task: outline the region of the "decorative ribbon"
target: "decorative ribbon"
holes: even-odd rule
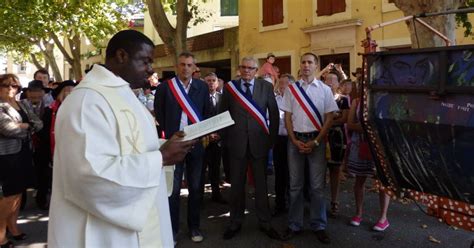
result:
[[[245,96],[245,93],[239,88],[241,87],[236,87],[236,83],[233,81],[229,81],[225,86],[228,90],[229,92],[242,107],[251,115],[264,130],[268,135],[269,133],[269,129],[265,115],[265,114],[254,100]]]
[[[321,131],[321,127],[323,123],[321,115],[314,104],[301,86],[299,82],[294,83],[296,84],[291,84],[289,85],[289,89],[308,117],[317,130],[317,131]]]
[[[176,77],[168,81],[168,84],[176,100],[189,119],[193,124],[201,121],[202,119],[197,107],[196,106],[192,101],[181,84],[177,79]]]

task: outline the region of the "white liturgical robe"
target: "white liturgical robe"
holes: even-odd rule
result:
[[[132,92],[128,83],[102,66],[95,65],[82,81],[65,100],[61,106],[56,120],[55,131],[56,143],[54,156],[53,183],[48,234],[48,247],[174,247],[165,178],[157,133],[153,118]],[[108,92],[115,92],[114,97],[108,98],[93,88],[98,86]],[[117,100],[121,111],[116,111]],[[124,111],[123,117],[117,115]]]

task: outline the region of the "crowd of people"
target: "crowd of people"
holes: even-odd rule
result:
[[[23,240],[27,238],[26,234],[21,231],[17,225],[17,219],[21,207],[26,202],[26,188],[36,188],[35,200],[39,209],[45,210],[49,209],[49,196],[51,188],[54,146],[55,142],[54,130],[56,114],[61,104],[76,84],[72,80],[56,83],[49,82],[49,73],[42,69],[34,73],[34,78],[26,88],[22,88],[17,76],[13,74],[6,74],[0,75],[0,210],[0,244],[4,247],[11,247],[12,243],[7,238],[7,232],[15,240]]]
[[[12,74],[0,75],[0,244],[2,248],[14,246],[9,239],[20,240],[27,238],[16,223],[25,189],[36,187],[36,203],[40,209],[50,209],[48,243],[50,247],[81,247],[88,246],[171,247],[177,244],[180,231],[180,193],[183,186],[188,188],[187,223],[190,240],[201,243],[206,237],[200,228],[200,211],[202,207],[205,182],[210,181],[213,201],[230,206],[229,224],[222,234],[224,240],[232,239],[240,232],[244,218],[247,182],[255,187],[255,209],[260,231],[271,239],[288,240],[303,232],[305,197],[309,202],[310,228],[321,243],[331,243],[330,235],[326,232],[327,216],[337,216],[339,211],[338,194],[342,168],[355,177],[354,194],[356,209],[350,224],[357,227],[362,222],[364,187],[367,177],[375,176],[375,169],[361,124],[359,113],[360,102],[355,92],[361,88],[362,71],[359,67],[353,74],[355,82],[349,79],[340,65],[331,63],[318,72],[319,60],[314,53],[306,53],[301,56],[298,77],[281,73],[274,63],[277,57],[270,53],[261,68],[254,57],[243,57],[239,65],[237,77],[225,84],[214,71],[202,76],[193,53],[183,52],[178,56],[175,77],[165,81],[152,88],[147,81],[153,74],[153,42],[139,32],[128,30],[116,33],[107,46],[105,64],[93,66],[79,84],[69,81],[50,83],[47,70],[38,70],[26,89],[22,90],[18,78]],[[186,141],[182,128],[227,111],[236,124],[196,140]],[[380,217],[372,229],[383,232],[390,225],[386,216],[390,198],[380,190]],[[273,163],[275,174],[275,208],[270,210],[267,183],[267,164]],[[288,225],[285,232],[279,232],[272,222],[272,217],[287,213]],[[222,197],[220,186],[223,181],[231,184],[229,198]],[[330,203],[325,203],[326,171],[329,170]]]

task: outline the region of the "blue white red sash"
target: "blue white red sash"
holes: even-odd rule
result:
[[[317,130],[320,131],[323,123],[321,115],[314,104],[301,86],[299,82],[294,83],[296,84],[291,84],[289,85],[289,89],[308,117]]]
[[[260,108],[257,103],[250,98],[247,98],[241,88],[236,85],[238,84],[233,81],[229,81],[225,86],[229,92],[242,107],[251,115],[264,130],[268,135],[269,133],[269,129],[265,115],[265,114]]]
[[[176,77],[169,80],[168,79],[168,84],[172,93],[177,101],[181,108],[185,113],[191,122],[194,123],[201,122],[202,118],[196,106],[189,97],[185,90],[181,84],[177,79]]]

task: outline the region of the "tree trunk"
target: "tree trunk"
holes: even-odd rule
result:
[[[390,3],[394,3],[404,14],[405,16],[444,11],[452,9],[458,9],[464,2],[464,0],[415,0],[411,1],[401,0],[389,0]],[[411,35],[412,47],[415,48],[420,48],[446,46],[446,43],[441,38],[421,24],[417,23],[413,26],[413,20],[406,21]],[[420,18],[425,22],[449,38],[454,46],[456,42],[455,35],[456,22],[454,13],[449,15],[441,15],[432,17]]]
[[[50,35],[56,45],[63,55],[65,60],[66,60],[71,67],[74,75],[74,79],[79,80],[82,78],[81,62],[80,51],[80,36],[78,35],[74,35],[72,39],[68,39],[69,46],[71,53],[70,55],[62,43],[59,38],[55,33],[51,32]]]
[[[176,46],[175,55],[177,60],[179,54],[184,51],[188,50],[186,46],[188,24],[191,18],[191,13],[189,12],[188,5],[188,0],[178,0],[177,3],[176,10],[177,8],[177,14],[176,37]]]
[[[81,45],[81,41],[80,36],[76,34],[77,35],[74,35],[72,39],[68,39],[68,41],[73,60],[71,65],[74,75],[74,79],[79,81],[82,77],[81,58],[81,48],[80,50]]]
[[[146,0],[152,21],[154,26],[160,37],[163,41],[169,53],[173,55],[173,59],[176,65],[178,55],[182,52],[187,50],[186,48],[187,30],[188,24],[191,18],[191,14],[188,8],[188,0],[177,0],[176,7],[177,17],[177,22],[176,28],[172,27],[168,20],[162,4],[160,0]]]
[[[38,59],[37,59],[35,54],[31,53],[30,56],[31,60],[38,70],[41,69],[47,69],[45,68],[39,63]]]
[[[58,82],[63,81],[61,74],[54,55],[54,44],[52,44],[48,42],[43,42],[45,49],[41,51],[45,57],[45,59],[49,65],[50,65],[53,72],[54,79]]]

